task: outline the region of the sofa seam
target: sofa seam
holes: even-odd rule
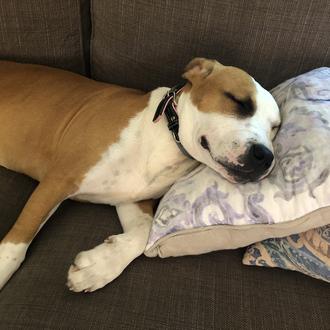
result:
[[[91,0],[79,0],[79,10],[80,22],[79,26],[80,38],[80,49],[82,56],[82,60],[84,68],[84,75],[88,77],[92,76],[91,75],[90,70],[90,50],[91,28],[91,10],[90,12],[91,4]]]

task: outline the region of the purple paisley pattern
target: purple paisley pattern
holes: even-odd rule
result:
[[[320,68],[284,82],[273,89],[272,93],[280,107],[282,118],[282,124],[274,142],[274,146],[277,162],[273,171],[269,177],[257,183],[250,183],[243,185],[231,184],[210,169],[202,165],[173,185],[169,192],[164,196],[158,208],[150,235],[147,249],[151,248],[162,237],[188,229],[219,225],[275,224],[292,220],[318,208],[330,205],[330,188],[326,189],[325,183],[329,183],[330,157],[330,68]]]
[[[224,193],[218,189],[218,183],[214,181],[214,184],[207,188],[203,194],[196,199],[192,205],[191,211],[193,220],[194,218],[194,223],[200,226],[204,226],[204,212],[207,207],[211,207],[206,213],[206,217],[209,224],[228,224],[232,225],[236,219],[241,219],[244,215],[236,212],[227,200],[229,193]]]
[[[247,204],[246,211],[249,220],[249,224],[261,224],[259,223],[268,224],[273,224],[274,220],[267,210],[261,206],[261,204],[264,200],[264,195],[261,193],[254,193],[256,194],[251,194],[245,199]]]

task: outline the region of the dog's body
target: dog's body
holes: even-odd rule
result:
[[[115,205],[117,209],[124,233],[110,238],[92,250],[80,253],[69,270],[68,285],[73,291],[92,291],[104,286],[118,276],[133,259],[143,253],[152,221],[152,199],[161,197],[174,181],[196,166],[202,161],[232,181],[240,181],[236,178],[246,175],[250,180],[258,179],[270,172],[274,159],[267,155],[271,147],[271,128],[279,123],[278,108],[270,95],[245,73],[235,68],[231,68],[225,80],[217,74],[226,68],[214,61],[199,59],[189,65],[184,75],[189,81],[178,98],[178,113],[180,121],[180,137],[182,144],[195,159],[187,158],[179,149],[168,130],[166,121],[162,119],[156,123],[152,121],[156,109],[169,88],[160,88],[148,93],[93,81],[75,74],[42,66],[0,62],[0,165],[31,176],[40,182],[11,230],[0,243],[0,288],[5,284],[24,259],[28,246],[43,224],[66,198]],[[239,121],[241,125],[226,135],[232,147],[222,145],[223,154],[216,153],[220,140],[210,146],[209,140],[216,130],[217,110],[221,115],[223,125],[230,125],[233,120]],[[249,132],[234,140],[228,138],[243,127]],[[251,145],[267,145],[260,158],[260,150],[254,148],[251,156]],[[214,93],[216,87],[222,89],[226,99],[220,98]],[[265,106],[272,108],[262,114],[258,109]],[[263,134],[256,133],[259,129],[258,125],[262,126]],[[221,106],[221,111],[216,109],[218,102]],[[213,124],[206,122],[211,118]],[[207,132],[202,126],[207,125]]]

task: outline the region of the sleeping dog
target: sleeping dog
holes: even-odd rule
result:
[[[40,182],[32,194],[14,225],[0,243],[0,290],[23,262],[28,247],[42,226],[65,199],[69,199],[115,205],[123,230],[122,234],[109,237],[101,244],[90,250],[79,253],[69,269],[67,286],[74,292],[93,291],[102,287],[117,277],[131,261],[144,252],[153,218],[151,201],[161,197],[174,182],[202,162],[233,183],[260,180],[270,172],[274,164],[272,142],[280,122],[279,109],[271,94],[259,85],[250,75],[238,68],[223,65],[214,60],[196,58],[188,64],[183,74],[186,84],[171,89],[162,87],[147,93],[114,85],[94,81],[76,74],[48,67],[0,61],[0,165],[12,170],[26,174]]]

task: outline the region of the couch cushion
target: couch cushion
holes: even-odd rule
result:
[[[43,228],[31,246],[24,264],[0,293],[0,329],[165,329],[269,329],[313,329],[324,330],[328,329],[329,319],[330,287],[325,283],[293,272],[255,267],[246,267],[241,264],[242,250],[223,251],[200,256],[192,256],[166,259],[141,257],[135,260],[123,273],[120,277],[103,289],[90,294],[74,294],[65,287],[66,275],[69,265],[79,251],[91,248],[102,241],[107,235],[120,233],[120,225],[114,209],[103,205],[95,205],[68,201],[63,204]],[[24,176],[11,172],[0,167],[0,233],[2,237],[14,221],[36,183]]]
[[[330,66],[330,46],[329,42],[330,24],[330,2],[326,0],[308,1],[264,1],[260,0],[246,1],[212,0],[208,1],[192,0],[174,0],[170,1],[134,0],[91,0],[93,29],[91,63],[92,74],[94,78],[123,85],[145,89],[150,89],[160,85],[170,86],[177,83],[184,67],[190,59],[196,56],[215,58],[224,64],[238,66],[246,70],[267,88],[271,88],[288,78],[317,67],[325,65]]]
[[[85,65],[84,54],[88,55],[89,51],[89,0],[59,0],[55,1],[51,0],[31,0],[27,1],[15,0],[0,0],[0,59],[4,59],[42,64],[68,69],[80,73],[88,73],[88,65]],[[87,64],[90,56],[86,56]]]

